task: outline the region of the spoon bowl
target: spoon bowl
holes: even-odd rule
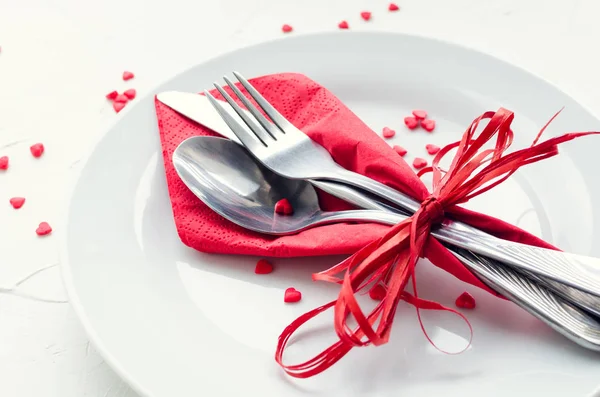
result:
[[[235,224],[256,232],[279,235],[295,234],[308,228],[334,222],[355,221],[394,224],[406,218],[400,215],[368,210],[356,210],[329,212],[321,210],[315,188],[307,181],[281,177],[256,162],[245,148],[229,140],[216,137],[191,137],[182,142],[173,153],[173,163],[180,178],[197,197],[214,211]],[[275,212],[275,206],[278,201],[285,198],[290,202],[294,211],[292,215],[280,215]]]

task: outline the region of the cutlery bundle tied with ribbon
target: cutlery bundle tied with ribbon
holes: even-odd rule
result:
[[[182,142],[197,136],[218,136],[218,132],[196,123],[157,100],[156,107],[168,185],[176,226],[181,240],[190,247],[208,253],[285,257],[348,254],[349,258],[329,269],[313,275],[314,280],[340,284],[339,298],[301,316],[286,328],[280,337],[276,355],[277,362],[293,377],[310,377],[330,367],[354,347],[385,344],[389,338],[397,305],[401,299],[421,310],[454,310],[418,297],[414,269],[418,258],[423,257],[459,279],[496,295],[511,299],[554,326],[565,316],[577,316],[596,328],[595,310],[599,310],[600,282],[594,274],[595,260],[561,253],[553,246],[515,226],[489,216],[462,208],[461,204],[503,182],[520,167],[557,155],[559,144],[597,132],[576,132],[542,140],[543,126],[530,147],[509,150],[513,139],[511,126],[514,116],[509,110],[501,109],[478,115],[459,140],[445,147],[435,156],[432,165],[415,174],[403,159],[329,91],[305,76],[297,74],[278,74],[253,79],[235,87],[245,90],[254,88],[281,114],[270,118],[275,124],[264,125],[264,120],[251,119],[256,125],[240,123],[251,130],[262,128],[274,137],[285,132],[284,122],[289,122],[325,150],[344,172],[302,174],[303,163],[308,168],[312,158],[303,158],[303,150],[289,150],[286,166],[295,165],[297,170],[280,170],[268,151],[270,142],[255,148],[235,125],[233,131],[254,155],[262,176],[271,173],[309,183],[318,188],[318,203],[321,211],[342,213],[360,206],[374,210],[379,206],[369,206],[381,183],[391,201],[381,206],[385,209],[377,222],[336,222],[334,217],[314,227],[300,228],[293,234],[251,230],[229,220],[198,199],[203,196],[186,186],[174,164],[173,155]],[[334,311],[334,326],[339,340],[311,360],[298,365],[284,365],[283,352],[290,336],[305,322],[331,307]],[[376,286],[385,288],[385,298],[369,313],[364,313],[356,300],[356,295]],[[600,348],[589,336],[589,328],[559,330],[583,345],[596,349]],[[226,88],[209,92],[219,100],[230,99],[241,105],[240,92]],[[433,190],[429,191],[418,177],[432,172]],[[445,157],[453,158],[448,168],[442,170],[438,163]],[[553,308],[538,307],[540,296]],[[400,208],[402,195],[410,198],[405,208]],[[272,147],[276,151],[284,140],[274,140]],[[414,294],[404,291],[410,280]],[[370,192],[366,197],[358,188],[363,187]],[[253,97],[264,110],[265,106],[253,93]],[[228,103],[215,106],[222,112]],[[572,321],[564,320],[566,327],[573,327]],[[242,150],[238,142],[233,150]],[[277,200],[292,197],[268,197]],[[358,325],[350,327],[350,319]]]

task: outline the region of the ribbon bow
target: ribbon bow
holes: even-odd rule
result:
[[[511,111],[501,108],[496,112],[487,112],[474,120],[459,141],[448,145],[438,152],[431,166],[420,171],[418,177],[431,171],[433,178],[433,187],[431,195],[423,201],[419,210],[411,217],[393,226],[379,239],[372,242],[342,262],[325,271],[313,275],[313,280],[342,284],[338,299],[303,314],[286,327],[279,338],[275,359],[290,377],[308,378],[324,371],[338,361],[354,347],[371,345],[379,346],[388,342],[398,302],[403,300],[415,306],[422,329],[429,342],[433,344],[421,322],[420,309],[431,310],[446,310],[461,316],[471,327],[464,315],[439,303],[418,298],[414,268],[429,239],[432,226],[441,222],[446,214],[451,216],[456,206],[491,189],[506,180],[518,169],[524,165],[540,161],[558,154],[558,144],[583,136],[598,133],[594,132],[570,133],[538,143],[543,132],[560,112],[556,113],[537,135],[530,147],[505,154],[513,142],[513,133],[510,126],[515,116]],[[331,307],[334,307],[334,327],[339,340],[311,359],[301,364],[283,365],[283,354],[290,337],[303,324]],[[381,285],[385,288],[385,296],[369,314],[363,313],[354,295],[367,287]],[[457,149],[448,171],[443,171],[438,164],[452,149]],[[490,119],[478,137],[475,133],[481,122]],[[495,136],[494,149],[481,148]],[[414,295],[404,291],[409,279],[412,283]],[[353,330],[347,323],[351,315],[358,325]]]

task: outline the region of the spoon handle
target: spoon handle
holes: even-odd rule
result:
[[[535,282],[540,278],[536,276],[532,279],[492,259],[481,256],[455,246],[449,245],[449,250],[467,267],[486,284],[512,301],[572,341],[588,349],[600,351],[600,324],[597,318],[585,311],[578,308],[570,301],[560,298],[546,287],[557,288],[567,295],[580,294],[579,297],[589,298],[585,293],[556,282],[550,280],[540,283]],[[319,220],[312,225],[346,221],[373,222],[392,225],[407,219],[406,215],[378,210],[349,210],[351,211],[323,212]],[[443,233],[440,237],[435,230],[431,234],[449,244]],[[592,301],[597,297],[591,296]]]
[[[376,198],[347,185],[339,183],[327,181],[317,181],[311,180],[310,182],[316,187],[330,194],[343,199],[348,202],[362,208],[379,211],[384,211],[396,213],[395,223],[400,222],[408,215],[399,215],[397,209],[381,202]],[[553,279],[538,275],[536,273],[525,270],[521,266],[520,271],[531,279],[535,280],[566,300],[591,313],[600,316],[600,297],[562,283]],[[469,228],[462,228],[454,223],[446,222],[432,231],[432,235],[448,244],[451,251],[455,251],[460,247],[466,250],[468,247],[463,244],[464,240],[464,234],[469,232]],[[378,220],[385,224],[394,224],[389,222],[395,218],[383,217]],[[502,266],[504,261],[494,258],[493,262],[497,266]],[[485,255],[477,255],[476,258],[486,258]]]
[[[440,232],[443,236],[438,237],[464,249],[483,255],[543,277],[560,282],[588,293],[600,297],[600,259],[571,254],[515,243],[494,237],[480,230],[458,221],[446,221]],[[412,213],[421,205],[411,198],[391,188],[363,175],[352,172],[339,167],[332,179],[340,183],[347,184],[364,189],[373,194],[386,199]],[[348,191],[341,191],[339,198],[353,200],[348,195]]]

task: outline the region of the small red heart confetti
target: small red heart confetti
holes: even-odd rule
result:
[[[50,234],[52,231],[52,229],[50,225],[46,222],[41,222],[36,230],[36,234],[40,236],[44,236]]]
[[[426,119],[426,120],[421,121],[421,125],[426,131],[431,132],[435,129],[435,121],[430,119]]]
[[[427,118],[427,112],[423,110],[413,110],[412,113],[416,119],[423,120]]]
[[[391,11],[395,11],[399,10],[399,6],[394,3],[390,3],[388,7],[388,10]]]
[[[341,29],[348,29],[349,27],[349,25],[347,21],[343,21],[339,23],[338,26]]]
[[[362,19],[366,21],[369,21],[371,18],[372,13],[367,11],[364,11],[360,13]]]
[[[387,127],[384,127],[382,133],[383,137],[386,138],[392,138],[395,134],[396,132],[393,130]]]
[[[417,118],[410,116],[404,118],[404,122],[407,127],[412,130],[416,129],[419,125],[419,121]]]
[[[116,90],[111,92],[106,95],[106,98],[110,100],[114,100],[118,95],[118,92]]]
[[[413,160],[413,167],[416,169],[420,169],[426,166],[427,164],[427,160],[418,157]]]
[[[136,90],[134,89],[128,89],[122,94],[129,99],[134,99],[136,96]]]
[[[126,95],[122,94],[120,94],[113,100],[116,102],[125,103],[129,101],[129,99]]]
[[[9,157],[7,156],[3,156],[1,157],[0,158],[0,170],[7,170],[9,165]]]
[[[287,289],[286,290],[284,296],[284,302],[287,303],[293,303],[297,302],[301,300],[302,296],[301,292],[292,287],[291,287]]]
[[[385,286],[384,288],[382,284],[377,284],[369,290],[369,294],[370,298],[377,301],[381,301],[385,297],[386,291]]]
[[[122,102],[115,102],[117,101],[113,102],[113,108],[117,114],[118,113],[126,106],[126,103]]]
[[[131,79],[135,77],[133,73],[128,71],[124,71],[122,77],[124,81],[126,81]]]
[[[433,155],[439,152],[441,148],[433,144],[428,144],[426,145],[426,149],[428,153],[428,154]]]
[[[290,202],[285,198],[280,200],[275,204],[275,213],[281,215],[292,215],[294,211],[292,206]]]
[[[273,271],[273,267],[271,263],[264,259],[260,259],[256,264],[255,269],[255,273],[258,274],[268,274],[272,272]]]
[[[25,198],[21,197],[14,197],[9,200],[10,203],[14,209],[18,209],[22,207],[25,202]]]
[[[30,151],[33,156],[37,158],[41,157],[44,152],[44,145],[41,143],[36,143],[30,147]]]
[[[404,148],[398,145],[395,145],[393,148],[396,152],[397,153],[401,156],[403,156],[407,154],[407,150]]]
[[[476,306],[476,302],[473,296],[467,292],[464,292],[456,299],[455,304],[457,307],[465,309],[474,309]]]
[[[282,29],[283,32],[286,33],[292,32],[293,29],[292,26],[288,25],[289,24],[284,24],[281,29]]]

